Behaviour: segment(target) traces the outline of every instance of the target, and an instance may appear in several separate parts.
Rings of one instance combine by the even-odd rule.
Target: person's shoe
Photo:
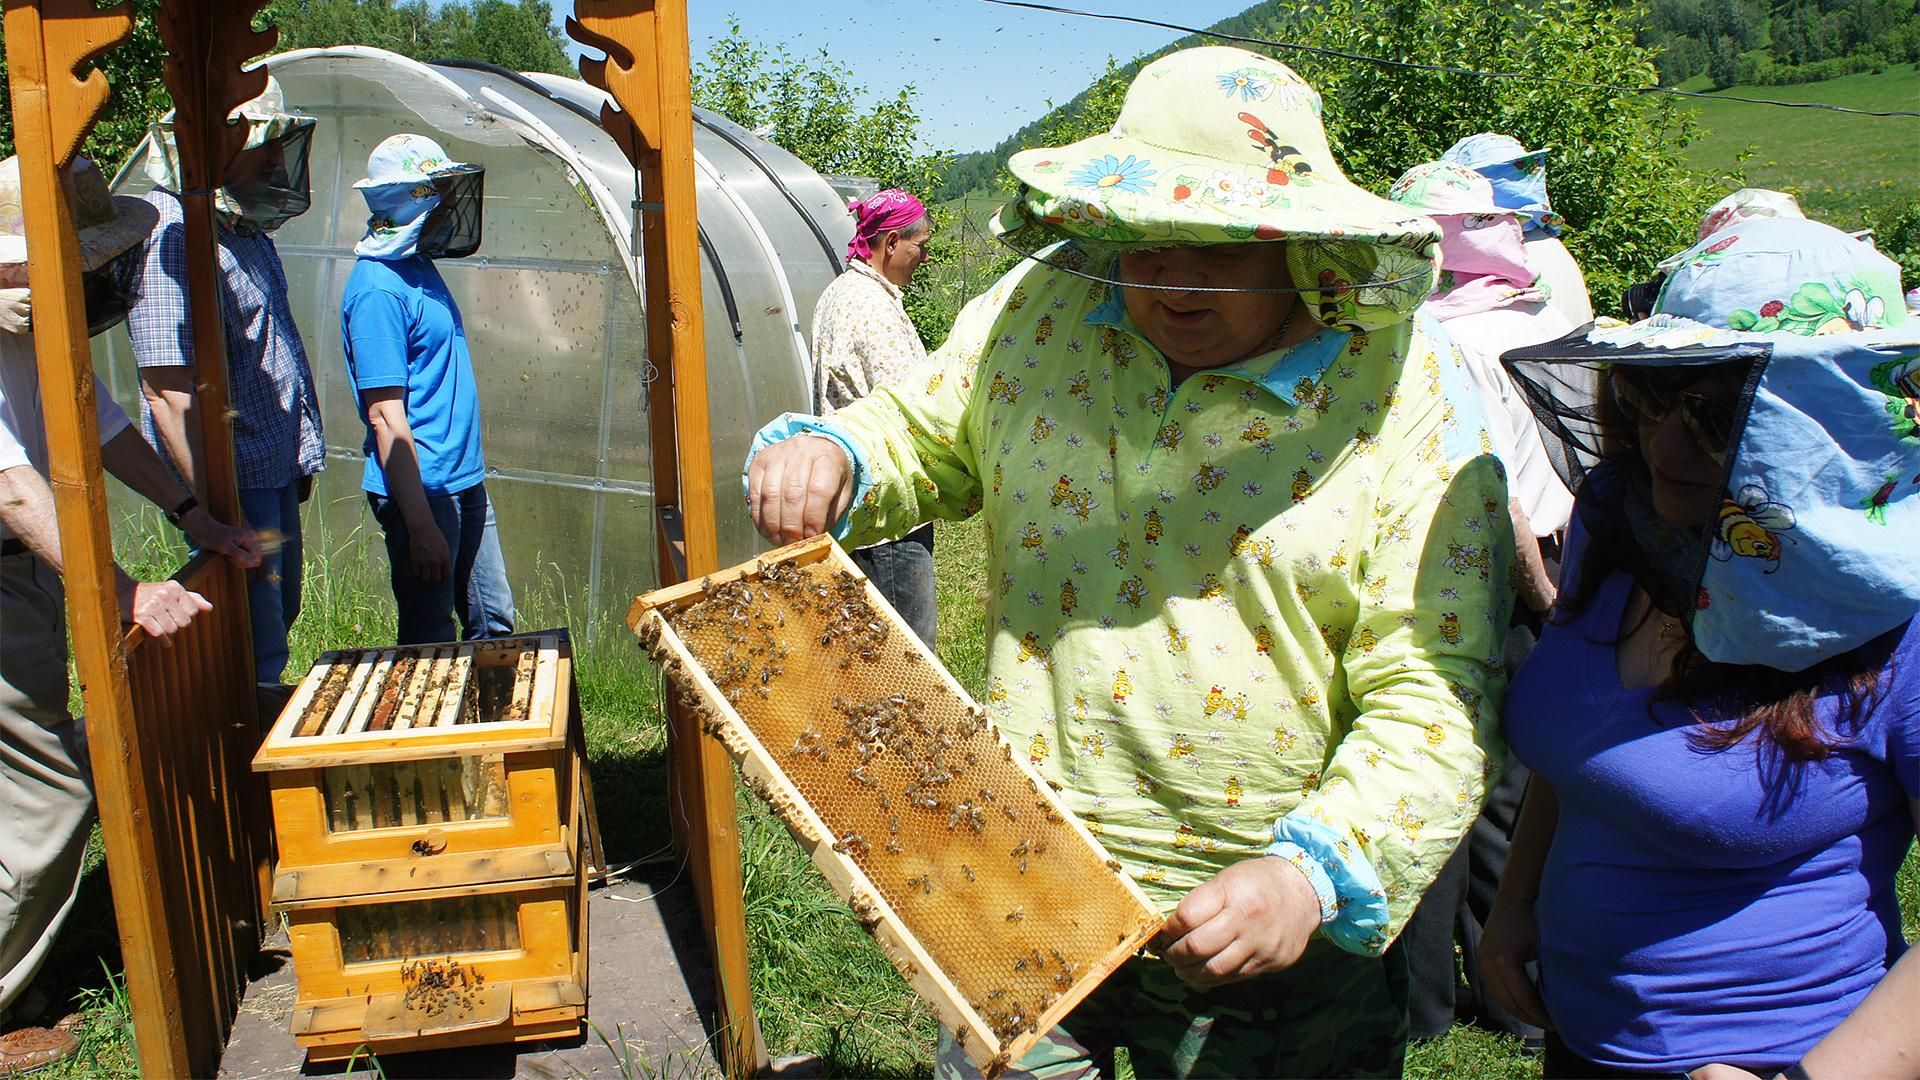
[[[10,1078],[28,1075],[73,1055],[80,1046],[78,1038],[70,1031],[59,1028],[35,1027],[22,1027],[0,1034],[0,1078]]]

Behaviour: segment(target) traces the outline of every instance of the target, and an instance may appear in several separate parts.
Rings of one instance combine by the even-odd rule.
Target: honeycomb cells
[[[1002,1043],[1037,1034],[1041,1016],[1138,932],[1151,914],[1100,849],[1070,825],[974,705],[858,575],[826,562],[774,562],[661,613],[726,700],[736,720],[752,732],[793,791],[824,820],[834,852],[856,864],[943,973]]]

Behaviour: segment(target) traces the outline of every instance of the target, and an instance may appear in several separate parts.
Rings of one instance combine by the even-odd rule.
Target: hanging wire
[[[1143,17],[1082,10],[1030,0],[980,0],[985,3],[1079,17],[1124,22],[1177,31],[1184,34],[1374,64],[1382,66],[1491,79],[1522,79],[1625,94],[1663,94],[1672,96],[1783,107],[1822,110],[1873,117],[1920,117],[1920,111],[1873,111],[1818,102],[1796,102],[1689,91],[1660,86],[1626,87],[1534,73],[1490,72],[1414,61],[1396,60],[1330,48],[1231,34]]]

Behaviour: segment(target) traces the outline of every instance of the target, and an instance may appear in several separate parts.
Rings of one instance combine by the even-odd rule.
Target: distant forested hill
[[[1644,7],[1638,43],[1656,49],[1660,83],[1668,86],[1701,76],[1710,88],[1816,82],[1858,73],[1876,73],[1920,62],[1920,0],[1655,0]],[[958,155],[947,171],[939,197],[946,199],[992,188],[1008,155],[1029,145],[1037,145],[1039,133],[1071,130],[1073,120],[1116,71],[1123,86],[1141,66],[1171,51],[1208,43],[1208,39],[1191,34],[1158,51],[1115,66],[1066,103],[1055,106],[990,149]],[[1206,28],[1210,32],[1285,39],[1295,0],[1262,0],[1239,14]]]

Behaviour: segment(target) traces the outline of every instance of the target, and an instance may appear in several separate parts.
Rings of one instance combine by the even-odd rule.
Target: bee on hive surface
[[[1018,922],[1024,920],[1025,916],[1023,906],[1018,906],[1008,913],[1005,918],[1007,922]]]

